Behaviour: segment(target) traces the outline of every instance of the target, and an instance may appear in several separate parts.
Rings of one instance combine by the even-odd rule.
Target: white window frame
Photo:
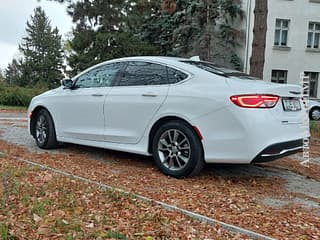
[[[314,49],[319,49],[320,47],[320,22],[309,22],[308,27],[308,32],[307,43],[307,48]],[[318,43],[317,42],[317,47],[315,47],[315,45],[316,41],[315,43],[316,34],[319,34]],[[311,45],[308,44],[309,42],[309,36],[310,32],[312,34]],[[317,30],[316,26],[319,25],[319,30]],[[310,29],[310,25],[313,25],[312,29]]]
[[[285,47],[289,46],[288,45],[289,31],[290,24],[290,20],[288,19],[276,19],[275,26],[275,31],[274,42],[274,46]],[[283,34],[286,30],[287,34],[287,37],[285,45],[280,44],[282,43]],[[280,31],[278,44],[276,44],[276,32],[279,31]],[[288,22],[287,27],[284,26],[284,22]],[[280,26],[277,26],[277,22],[280,21]]]

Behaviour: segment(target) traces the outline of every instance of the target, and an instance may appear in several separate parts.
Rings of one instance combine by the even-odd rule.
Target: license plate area
[[[292,112],[299,111],[301,110],[301,106],[300,102],[298,98],[282,98],[282,103],[284,111]]]

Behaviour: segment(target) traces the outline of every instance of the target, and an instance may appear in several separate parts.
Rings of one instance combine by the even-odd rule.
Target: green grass
[[[42,200],[40,200],[36,202],[36,203],[31,206],[31,212],[36,214],[41,217],[45,216],[47,214],[47,210],[48,206],[50,206],[52,204],[50,200],[44,199]]]
[[[7,224],[3,223],[0,223],[0,239],[3,240],[10,240],[17,239],[17,238],[13,236],[9,233],[9,229]]]
[[[111,239],[109,238],[114,239],[127,239],[126,236],[116,231],[109,230],[108,233],[107,231],[104,237],[108,239],[108,238]]]
[[[320,137],[320,121],[310,121],[310,131],[312,136],[316,137]]]
[[[12,106],[0,105],[0,110],[27,110],[27,107],[21,106]]]

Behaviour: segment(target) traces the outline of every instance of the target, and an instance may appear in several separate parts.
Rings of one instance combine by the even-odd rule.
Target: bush
[[[0,105],[15,106],[28,106],[32,98],[37,95],[47,90],[42,87],[38,86],[34,88],[26,88],[20,87],[8,86],[1,84],[0,87]]]

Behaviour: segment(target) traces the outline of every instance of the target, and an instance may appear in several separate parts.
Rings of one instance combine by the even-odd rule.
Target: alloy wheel
[[[311,114],[312,118],[312,119],[316,120],[320,120],[320,110],[318,109],[314,109],[316,110],[313,110]]]
[[[169,129],[162,134],[159,140],[158,145],[158,152],[161,163],[167,168],[174,171],[178,171],[182,169],[186,166],[190,159],[191,155],[191,146],[189,141],[185,134],[179,130],[175,129]]]
[[[40,115],[37,121],[36,126],[36,136],[37,140],[41,145],[44,144],[47,139],[47,122],[44,116],[42,115]]]

